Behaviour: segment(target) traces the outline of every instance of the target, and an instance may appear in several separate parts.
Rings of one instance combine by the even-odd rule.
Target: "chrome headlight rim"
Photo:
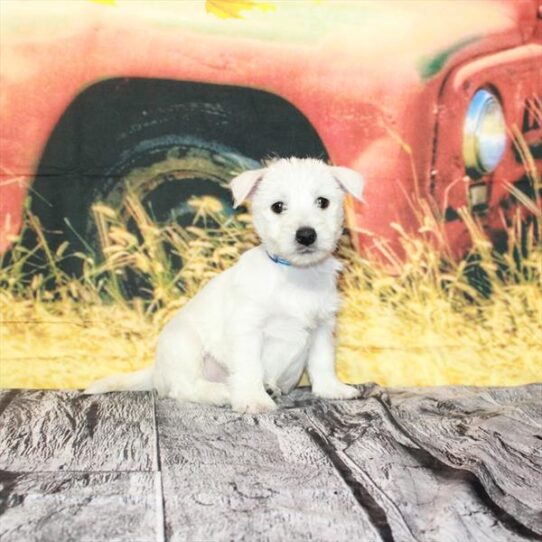
[[[474,93],[469,104],[464,122],[463,139],[463,157],[467,174],[475,178],[492,173],[501,162],[505,152],[508,138],[507,137],[504,113],[501,102],[497,94],[491,88],[481,87]],[[484,133],[484,124],[488,119],[492,114],[492,121],[500,132],[496,134],[490,134]]]

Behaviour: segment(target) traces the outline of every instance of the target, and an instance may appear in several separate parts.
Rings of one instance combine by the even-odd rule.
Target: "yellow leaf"
[[[207,13],[211,13],[223,19],[234,18],[240,19],[242,16],[241,12],[256,9],[266,12],[274,11],[276,9],[275,5],[270,2],[262,2],[255,0],[206,0],[205,8]]]

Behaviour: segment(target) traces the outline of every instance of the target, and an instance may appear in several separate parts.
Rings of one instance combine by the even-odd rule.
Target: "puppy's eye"
[[[284,210],[284,203],[281,201],[280,201],[273,203],[271,206],[271,210],[276,214],[281,214]]]
[[[316,204],[319,208],[324,209],[325,209],[329,206],[329,202],[330,203],[328,199],[323,197],[318,197],[316,200]]]

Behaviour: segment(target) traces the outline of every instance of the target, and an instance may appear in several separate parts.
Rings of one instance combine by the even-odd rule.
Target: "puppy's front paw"
[[[234,398],[232,401],[232,409],[237,412],[249,414],[255,414],[269,412],[277,409],[276,403],[265,393],[252,397],[244,397]]]
[[[319,384],[318,386],[313,386],[313,392],[316,396],[327,399],[353,399],[361,396],[362,392],[353,386],[347,385],[337,380]]]

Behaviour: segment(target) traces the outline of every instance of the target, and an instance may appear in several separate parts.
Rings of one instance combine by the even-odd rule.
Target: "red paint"
[[[435,198],[437,207],[443,209],[445,196],[449,191],[449,204],[458,207],[466,204],[461,153],[461,133],[467,101],[479,85],[494,84],[501,95],[508,122],[517,122],[526,96],[542,95],[540,77],[542,34],[538,0],[503,0],[489,3],[479,2],[480,24],[479,38],[452,54],[432,78],[423,82],[413,58],[405,54],[403,42],[384,63],[361,37],[346,34],[343,27],[331,32],[320,41],[301,43],[198,31],[156,24],[142,16],[104,5],[79,3],[81,14],[70,4],[62,31],[2,32],[0,118],[0,251],[6,250],[10,242],[8,236],[19,231],[23,201],[48,138],[63,112],[79,93],[99,80],[117,77],[139,77],[215,83],[263,89],[276,94],[295,105],[316,128],[333,162],[358,169],[367,179],[366,204],[350,207],[350,224],[359,245],[371,251],[375,236],[390,243],[394,251],[399,248],[398,236],[390,224],[397,221],[410,231],[419,227],[409,201],[416,196]],[[488,181],[492,187],[491,205],[496,209],[504,194],[504,182],[516,180],[523,174],[509,150],[501,165]],[[484,9],[489,19],[496,7],[506,11],[505,24],[496,31],[485,30]],[[451,242],[458,247],[464,246],[464,227],[454,222],[448,228]],[[413,42],[412,49],[421,59],[436,54]],[[444,17],[432,14],[425,24],[447,26]],[[461,12],[466,2],[452,2],[454,12]],[[41,20],[34,12],[28,16],[38,28]],[[522,76],[506,76],[507,72],[521,69]],[[410,146],[411,155],[401,147],[399,140]],[[391,2],[389,20],[395,24]],[[437,175],[431,180],[432,169]]]
[[[465,175],[461,155],[462,124],[458,124],[457,119],[464,116],[471,98],[477,88],[489,85],[502,101],[506,122],[509,127],[516,127],[521,130],[525,109],[525,99],[542,96],[542,43],[531,43],[530,44],[488,55],[464,64],[451,72],[443,88],[441,100],[442,105],[438,121],[439,129],[448,134],[448,138],[442,138],[439,142],[439,151],[434,168],[441,182],[436,185],[433,195],[443,208],[446,193],[447,204],[455,208],[466,205],[466,194],[470,181]],[[510,194],[507,186],[523,176],[525,172],[523,164],[517,162],[514,156],[514,146],[510,139],[504,158],[494,172],[483,179],[490,189],[489,213],[480,220],[490,235],[497,237],[504,233],[505,226],[500,203]],[[451,245],[460,253],[468,242],[461,227],[456,225],[448,228]],[[538,128],[523,134],[527,143],[542,140],[542,129]]]

